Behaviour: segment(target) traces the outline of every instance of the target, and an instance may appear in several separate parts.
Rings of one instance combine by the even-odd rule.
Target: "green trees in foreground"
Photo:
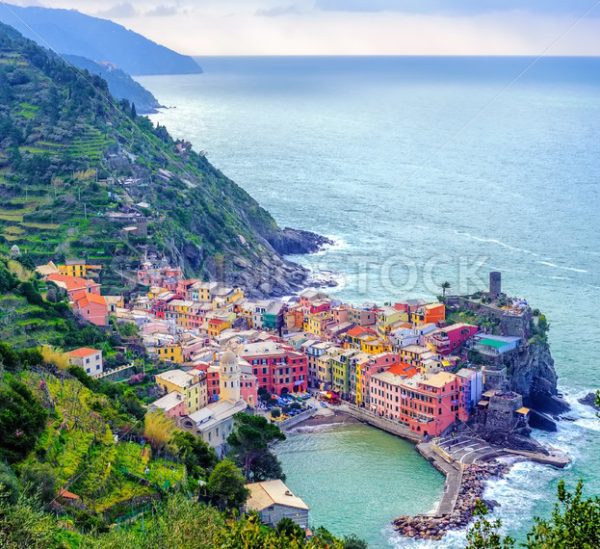
[[[277,426],[269,423],[265,417],[256,415],[256,416],[240,413],[235,416],[234,429],[227,439],[231,449],[231,453],[236,462],[241,468],[246,478],[250,481],[255,482],[273,479],[279,479],[286,480],[280,463],[276,456],[269,450],[269,444],[275,441],[285,440],[285,436]]]
[[[600,497],[596,496],[586,498],[583,494],[583,482],[579,481],[574,491],[567,490],[565,483],[561,480],[558,485],[556,501],[551,517],[547,519],[535,518],[533,526],[527,535],[527,541],[518,545],[511,537],[504,537],[500,534],[501,520],[491,521],[486,518],[487,509],[483,503],[479,502],[476,507],[476,514],[478,518],[467,534],[467,544],[466,549],[513,549],[517,547],[523,547],[529,549],[597,549],[600,545]]]

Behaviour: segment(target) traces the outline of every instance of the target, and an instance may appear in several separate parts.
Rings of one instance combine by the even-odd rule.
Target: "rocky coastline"
[[[492,478],[500,478],[508,472],[510,465],[499,463],[464,465],[461,472],[460,486],[452,512],[441,514],[402,516],[394,520],[394,527],[403,536],[419,539],[440,540],[448,531],[465,528],[472,519],[476,501],[481,500],[490,510],[496,503],[483,500],[483,495],[486,481]]]

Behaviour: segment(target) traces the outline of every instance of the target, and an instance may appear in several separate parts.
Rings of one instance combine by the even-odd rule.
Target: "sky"
[[[194,55],[600,55],[600,0],[242,0],[12,0],[13,4],[76,9],[88,14],[111,19],[156,41],[183,53]]]

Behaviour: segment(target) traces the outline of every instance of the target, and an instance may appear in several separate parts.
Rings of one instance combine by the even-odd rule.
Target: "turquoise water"
[[[337,245],[317,256],[299,259],[315,269],[340,273],[340,297],[357,302],[436,295],[439,282],[449,280],[457,292],[484,287],[487,270],[502,270],[506,292],[524,296],[548,315],[551,323],[550,340],[562,389],[570,400],[600,384],[600,366],[596,349],[600,336],[600,215],[600,59],[543,59],[529,68],[533,60],[522,58],[202,58],[205,75],[140,79],[169,109],[155,116],[176,136],[189,138],[196,148],[206,150],[211,161],[257,198],[281,224],[313,230],[336,238]],[[488,488],[502,506],[496,511],[513,534],[522,534],[529,526],[532,514],[548,514],[559,474],[545,467],[527,464],[517,466],[507,479]],[[600,437],[598,424],[589,410],[578,407],[579,421],[562,424],[558,433],[540,437],[571,452],[575,464],[562,475],[571,483],[583,477],[590,492],[600,493]],[[444,541],[444,546],[460,545],[460,537]],[[311,463],[307,461],[302,474],[310,475]],[[395,540],[396,547],[411,545],[404,540]],[[412,494],[402,493],[397,497],[411,501]],[[377,507],[364,510],[376,517]]]
[[[417,454],[412,444],[367,426],[359,424],[348,426],[313,430],[306,432],[289,434],[286,441],[276,446],[276,452],[282,463],[287,476],[287,483],[311,506],[311,526],[323,525],[339,536],[353,533],[368,541],[372,547],[385,546],[393,533],[388,525],[397,516],[414,512],[415,508],[425,513],[432,510],[443,491],[443,476],[431,467],[424,467],[422,458]]]

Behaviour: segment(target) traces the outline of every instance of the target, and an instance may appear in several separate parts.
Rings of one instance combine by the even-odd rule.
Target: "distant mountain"
[[[203,72],[197,62],[190,57],[179,54],[111,21],[89,16],[73,10],[53,9],[37,7],[21,7],[0,2],[0,21],[12,26],[25,36],[61,54],[77,55],[98,62],[109,62],[126,72],[135,75],[170,74],[193,74]]]
[[[78,56],[62,54],[62,57],[69,62],[79,68],[101,77],[107,82],[109,90],[114,97],[120,100],[125,99],[134,104],[135,104],[138,114],[149,114],[155,112],[161,105],[151,92],[146,89],[140,84],[131,78],[128,74],[108,63],[97,63],[86,58]]]

